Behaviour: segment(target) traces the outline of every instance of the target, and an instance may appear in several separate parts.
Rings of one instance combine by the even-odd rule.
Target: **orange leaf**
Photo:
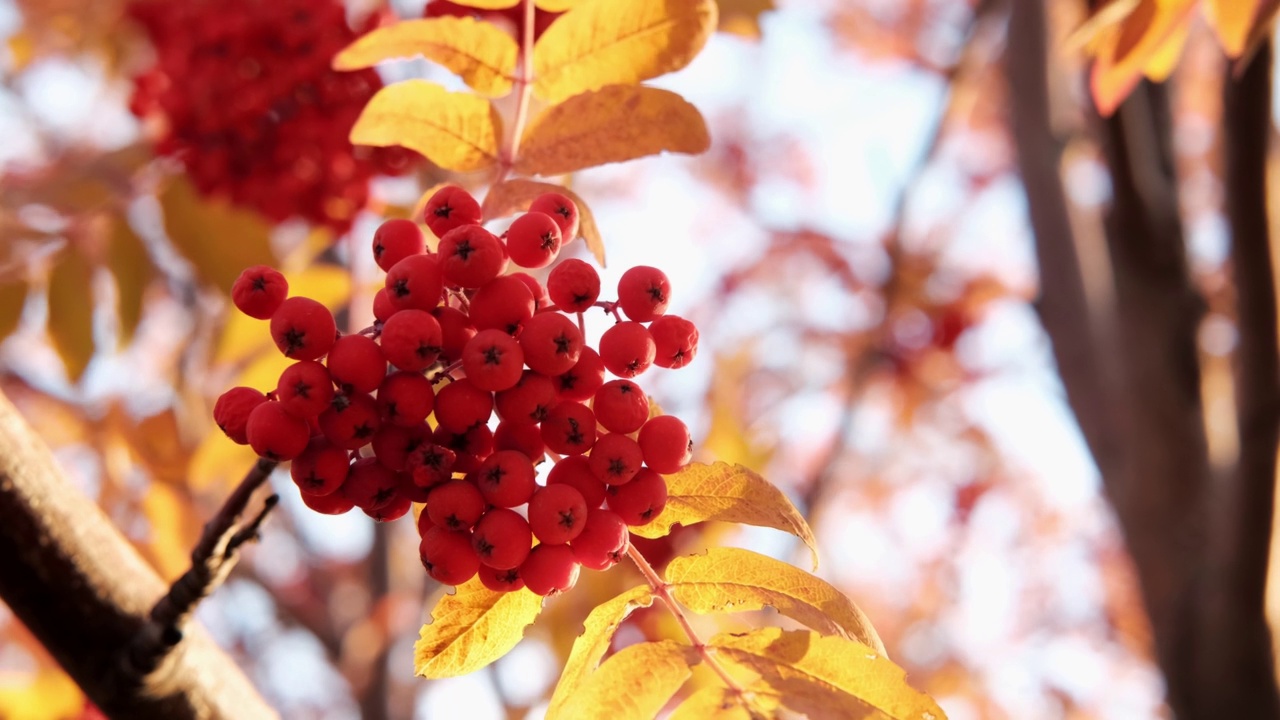
[[[512,592],[494,592],[484,587],[477,578],[455,588],[454,594],[443,596],[432,611],[432,623],[422,626],[419,639],[415,645],[415,674],[434,679],[464,675],[486,666],[506,654],[522,639],[525,628],[533,622],[541,610],[543,598],[525,589]]]
[[[584,0],[550,26],[538,41],[534,51],[534,94],[552,104],[580,93],[612,84],[634,84],[685,67],[701,49],[716,26],[717,10],[714,0]]]
[[[332,63],[335,70],[352,70],[369,67],[388,60],[422,56],[445,67],[461,77],[466,84],[480,93],[491,96],[505,95],[511,90],[518,47],[510,35],[492,24],[469,17],[441,17],[437,18],[407,20],[375,30],[363,36],[337,54]]]
[[[558,175],[604,164],[629,160],[666,151],[693,154],[705,151],[711,143],[705,122],[697,109],[676,93],[646,86],[610,85],[595,91],[580,94],[544,111],[524,133],[515,167],[520,172],[532,175]]]
[[[94,268],[82,254],[73,247],[63,252],[51,272],[48,281],[48,331],[54,346],[65,365],[68,378],[73,384],[79,381],[94,353],[93,322],[93,278]]]
[[[678,473],[665,476],[668,484],[668,505],[658,517],[646,525],[631,528],[631,532],[642,537],[653,538],[666,536],[674,524],[689,525],[706,521],[718,521],[774,528],[795,535],[810,547],[815,568],[818,560],[815,539],[806,521],[782,492],[758,474],[742,466],[718,462],[711,464],[694,463]]]
[[[558,192],[570,198],[577,205],[579,212],[579,233],[600,266],[605,267],[605,249],[598,226],[590,209],[581,197],[566,187],[543,182],[521,179],[511,179],[491,187],[482,204],[482,215],[487,221],[527,210],[534,199],[545,192]]]
[[[630,589],[599,605],[592,610],[584,622],[584,631],[575,641],[548,706],[547,717],[555,717],[573,702],[580,688],[596,670],[611,644],[614,635],[621,623],[637,608],[650,606],[653,601],[652,590],[645,585]]]
[[[717,0],[719,15],[718,30],[727,33],[750,39],[759,39],[761,35],[760,22],[760,15],[764,13],[775,9],[774,0]]]
[[[615,720],[648,720],[656,717],[669,700],[691,675],[691,667],[700,660],[693,647],[668,640],[644,642],[623,648],[600,665],[576,691],[567,706],[555,713],[547,711],[548,720],[594,717]]]
[[[122,343],[129,343],[141,319],[144,293],[152,279],[158,276],[158,271],[151,259],[143,241],[134,231],[125,216],[117,215],[111,218],[106,264],[115,280],[117,296],[117,311],[120,324],[120,339]]]
[[[192,511],[189,503],[174,487],[153,481],[148,487],[147,493],[142,502],[142,510],[148,522],[148,530],[145,549],[148,558],[159,575],[167,582],[175,580],[191,566],[191,549],[199,539],[200,523]]]
[[[351,130],[350,141],[355,144],[381,146],[400,145],[419,152],[441,168],[462,172],[477,170],[490,166],[496,161],[502,120],[489,100],[467,93],[453,93],[436,84],[421,80],[409,80],[384,87],[370,100]]]
[[[21,279],[0,282],[0,341],[4,340],[17,329],[27,297],[29,287],[26,281]]]
[[[1141,0],[1133,11],[1120,23],[1103,31],[1098,38],[1096,59],[1091,72],[1091,91],[1099,111],[1102,115],[1111,115],[1151,67],[1156,73],[1169,65],[1170,43],[1178,44],[1179,34],[1190,21],[1197,0]]]
[[[252,212],[235,207],[221,200],[201,197],[185,177],[178,176],[160,193],[159,200],[164,212],[164,224],[170,242],[192,263],[197,279],[226,293],[245,267],[262,264],[275,265],[275,258],[270,247],[270,227],[261,217]]]
[[[1232,58],[1238,58],[1243,54],[1254,27],[1263,0],[1204,0],[1203,10],[1206,20],[1217,36],[1227,55]]]

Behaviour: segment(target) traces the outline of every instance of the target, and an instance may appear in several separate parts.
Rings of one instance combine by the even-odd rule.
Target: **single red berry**
[[[424,213],[425,223],[437,237],[441,238],[451,230],[462,225],[479,225],[483,218],[479,203],[466,191],[459,187],[450,185],[440,189],[428,200]]]
[[[317,417],[329,407],[334,395],[334,390],[330,374],[323,364],[313,360],[302,360],[291,365],[283,371],[279,379],[276,391],[276,398],[281,404],[283,409],[295,416],[304,419]]]
[[[440,359],[447,363],[452,363],[461,359],[463,350],[467,342],[476,335],[477,331],[467,314],[455,308],[442,305],[431,311],[441,326],[442,336]]]
[[[578,490],[589,508],[599,508],[605,499],[606,491],[604,483],[595,475],[588,457],[580,455],[566,457],[554,464],[547,477],[547,486],[565,484]]]
[[[575,558],[584,566],[594,570],[604,570],[618,563],[626,553],[629,543],[629,531],[626,523],[613,511],[606,509],[594,509],[589,510],[581,532],[569,544]]]
[[[600,437],[591,451],[589,459],[593,473],[603,482],[610,485],[619,485],[628,483],[639,470],[643,462],[643,455],[639,444],[627,435],[616,433],[610,433]]]
[[[545,452],[545,444],[542,439],[540,429],[536,424],[519,420],[505,420],[499,423],[494,433],[494,450],[512,450],[519,451],[535,463],[543,459]]]
[[[484,513],[486,508],[486,503],[477,486],[463,480],[451,480],[432,487],[428,495],[426,509],[433,524],[455,532],[471,529]]]
[[[414,481],[412,473],[406,471],[396,473],[396,487],[398,496],[407,500],[411,503],[425,504],[431,489],[418,486]]]
[[[277,346],[286,357],[298,360],[316,360],[327,353],[336,339],[337,329],[332,313],[321,303],[307,297],[290,297],[285,300],[271,317],[270,328],[271,335]]]
[[[376,508],[361,508],[366,515],[379,522],[390,522],[405,516],[411,508],[412,502],[410,498],[397,493],[395,497],[389,502]]]
[[[570,401],[560,401],[551,408],[546,418],[541,424],[542,437],[549,450],[564,455],[580,455],[590,450],[596,441],[597,427],[596,419],[591,410],[582,404]]]
[[[375,321],[379,323],[385,323],[399,308],[392,303],[387,289],[383,287],[376,292],[373,299],[372,306]]]
[[[367,336],[356,334],[339,337],[330,350],[326,359],[326,365],[333,382],[347,392],[372,392],[377,389],[386,375],[386,361],[382,351],[377,342]]]
[[[627,270],[621,277],[618,284],[618,303],[623,313],[631,320],[637,322],[649,322],[666,312],[670,298],[670,284],[666,275],[659,269],[647,266],[637,266]]]
[[[569,258],[559,263],[549,274],[546,285],[550,300],[564,313],[583,312],[593,306],[600,296],[601,284],[597,271],[590,264],[575,258]]]
[[[348,512],[356,506],[350,499],[340,492],[333,492],[326,495],[316,495],[305,491],[300,491],[300,496],[304,504],[310,509],[316,512],[327,515],[339,515]]]
[[[338,490],[347,477],[349,469],[349,457],[347,451],[332,444],[322,437],[312,437],[303,453],[292,460],[290,471],[291,477],[302,491],[318,496],[330,494]]]
[[[605,365],[598,352],[590,347],[584,347],[577,362],[570,370],[555,377],[556,388],[560,399],[582,402],[593,398],[605,381]]]
[[[478,289],[471,299],[469,307],[469,317],[476,330],[498,329],[515,335],[524,322],[533,317],[535,306],[534,297],[527,286],[520,279],[510,276],[501,276],[487,283]]]
[[[428,311],[434,308],[439,304],[443,294],[444,282],[439,256],[432,254],[410,255],[395,264],[387,273],[385,280],[385,288],[392,306],[400,310],[413,309]]]
[[[678,369],[689,364],[696,356],[699,337],[698,328],[691,322],[676,315],[664,315],[654,320],[648,328],[654,340],[655,346],[654,364],[666,368]]]
[[[544,545],[533,548],[518,570],[528,589],[536,594],[544,596],[553,596],[568,591],[576,582],[581,568],[568,545]]]
[[[416,523],[419,537],[423,536],[430,528],[434,527],[434,523],[430,519],[424,508],[417,516]]]
[[[576,324],[560,313],[549,312],[536,315],[526,321],[519,335],[519,341],[525,364],[534,371],[550,376],[558,375],[569,370],[579,361],[584,343],[582,335]]]
[[[546,290],[537,279],[528,273],[524,272],[515,272],[508,276],[520,280],[529,289],[531,294],[534,299],[534,307],[535,313],[550,306],[551,302]]]
[[[425,249],[425,237],[418,225],[410,220],[404,219],[392,219],[384,222],[375,232],[372,243],[373,256],[378,266],[384,271],[388,270],[401,260],[409,256],[423,253]]]
[[[483,585],[494,592],[513,592],[524,588],[524,581],[520,578],[518,569],[499,570],[482,564],[477,575]]]
[[[364,511],[375,510],[392,502],[397,497],[397,474],[379,463],[372,457],[365,457],[356,460],[351,466],[348,476],[339,491]]]
[[[493,397],[492,393],[479,387],[467,377],[448,384],[438,391],[435,403],[435,415],[440,427],[453,432],[463,432],[472,427],[487,422],[493,410]]]
[[[608,486],[606,500],[609,509],[616,513],[626,524],[636,526],[647,524],[659,515],[665,507],[668,498],[666,481],[658,472],[643,466],[630,482],[622,485]]]
[[[669,474],[678,472],[692,459],[692,441],[686,425],[677,417],[670,415],[661,415],[648,420],[641,429],[638,438],[638,443],[642,451],[645,464],[660,473]]]
[[[435,362],[440,354],[442,342],[442,332],[438,321],[428,312],[416,309],[398,311],[384,324],[381,336],[381,348],[386,360],[399,370],[414,371],[424,370]]]
[[[647,328],[637,322],[620,322],[606,330],[599,343],[599,353],[605,367],[614,375],[625,378],[632,378],[644,372],[653,362],[656,350],[653,339]]]
[[[378,388],[377,403],[379,412],[386,421],[403,427],[413,427],[423,422],[431,412],[434,406],[434,389],[432,383],[419,372],[399,371],[387,374]]]
[[[349,450],[356,450],[370,443],[381,423],[376,401],[368,393],[343,393],[335,396],[327,409],[319,417],[319,425],[322,433],[331,442],[339,447]]]
[[[531,530],[542,544],[562,544],[570,541],[580,533],[587,516],[587,505],[582,495],[572,486],[565,484],[557,484],[538,488],[529,501],[528,518]]]
[[[405,463],[405,471],[411,474],[414,484],[423,488],[430,488],[451,479],[457,453],[448,448],[431,441],[420,445],[410,452]]]
[[[524,367],[525,357],[520,343],[510,335],[500,330],[489,329],[481,331],[469,341],[463,352],[462,365],[467,378],[479,388],[492,392],[499,392],[512,388],[520,381]]]
[[[497,237],[479,225],[465,225],[450,230],[441,239],[438,252],[444,277],[447,282],[465,288],[477,288],[504,273],[508,263],[507,249]]]
[[[495,394],[495,408],[503,420],[515,420],[539,424],[545,417],[550,408],[557,400],[556,386],[553,380],[532,370],[525,370],[514,387]]]
[[[512,510],[504,508],[494,508],[486,512],[476,524],[471,538],[472,546],[484,565],[499,570],[508,570],[517,568],[529,555],[533,537],[528,523],[524,517]]]
[[[430,428],[424,423],[409,427],[386,422],[385,417],[370,441],[370,447],[380,463],[397,472],[406,470],[409,456],[422,445],[431,442],[432,436]]]
[[[601,425],[611,432],[626,434],[638,431],[648,419],[650,411],[649,400],[641,388],[631,380],[621,379],[605,382],[595,394],[592,407],[597,419]]]
[[[454,472],[469,472],[479,467],[479,463],[493,452],[493,432],[486,424],[475,424],[464,431],[458,432],[443,427],[437,427],[433,435],[433,441],[437,444],[448,448],[457,454]]]
[[[260,457],[278,461],[292,460],[305,450],[311,433],[307,422],[288,413],[279,402],[265,402],[256,406],[250,413],[247,419],[245,432],[248,443]]]
[[[578,237],[579,225],[579,211],[573,200],[561,193],[551,192],[542,194],[533,201],[529,208],[529,212],[543,213],[552,217],[559,225],[561,232],[562,244],[566,244]]]
[[[498,451],[489,456],[480,466],[477,471],[477,482],[480,490],[486,501],[495,506],[510,508],[525,504],[533,494],[536,486],[534,469],[530,460],[524,454],[514,451]]]
[[[471,539],[468,533],[454,532],[438,527],[432,527],[422,537],[419,548],[420,558],[429,575],[440,583],[448,585],[460,585],[475,576],[480,566],[480,559],[471,544]]]
[[[232,299],[236,307],[247,316],[258,319],[269,319],[283,303],[288,293],[288,284],[283,274],[273,268],[263,265],[248,267],[239,276],[232,286]]]
[[[542,212],[529,212],[517,218],[508,229],[506,236],[507,246],[512,262],[521,267],[535,269],[546,267],[554,260],[561,246],[561,230],[556,220]]]
[[[220,395],[213,409],[213,417],[217,425],[233,442],[243,445],[248,444],[246,429],[248,418],[253,409],[268,400],[263,393],[255,389],[241,386],[232,388]]]

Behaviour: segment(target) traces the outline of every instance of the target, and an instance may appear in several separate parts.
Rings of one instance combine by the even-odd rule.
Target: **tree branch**
[[[51,452],[8,399],[0,393],[0,596],[99,708],[112,717],[175,720],[222,717],[252,719],[276,717],[237,666],[198,628],[193,628],[154,671],[138,681],[127,673],[119,655],[146,624],[154,602],[167,591],[162,581],[98,508],[63,476]]]

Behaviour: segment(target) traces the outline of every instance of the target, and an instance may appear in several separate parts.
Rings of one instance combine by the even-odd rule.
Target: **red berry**
[[[260,457],[280,461],[286,461],[295,458],[305,450],[311,433],[307,422],[288,413],[279,402],[265,402],[256,406],[248,415],[245,432],[248,443]]]
[[[507,249],[497,237],[479,225],[465,225],[450,230],[441,239],[438,252],[444,277],[447,282],[465,288],[477,288],[502,274],[508,264]]]
[[[659,515],[665,507],[668,495],[666,481],[658,472],[643,466],[629,483],[608,487],[606,501],[609,509],[616,513],[626,524],[636,526],[647,524]]]
[[[615,512],[605,509],[593,509],[588,512],[581,533],[568,543],[575,557],[583,566],[596,570],[604,570],[618,563],[626,553],[629,543],[629,533],[627,525]]]
[[[289,413],[302,419],[315,418],[328,408],[334,396],[334,390],[329,371],[321,363],[311,360],[303,360],[291,365],[282,372],[277,385],[276,398]]]
[[[400,370],[415,371],[424,370],[435,362],[441,352],[442,334],[438,321],[428,312],[416,309],[398,311],[384,324],[381,336],[381,348],[386,360]]]
[[[336,394],[328,409],[319,416],[319,425],[322,433],[331,442],[339,447],[349,450],[356,450],[370,443],[381,423],[376,401],[368,394],[364,393]]]
[[[580,567],[572,552],[567,545],[539,545],[533,549],[519,569],[520,575],[528,589],[536,594],[544,596],[557,595],[572,588],[578,578]]]
[[[452,532],[439,527],[431,527],[422,537],[419,548],[420,558],[429,575],[440,583],[448,585],[460,585],[475,576],[480,566],[480,560],[473,547],[468,533]]]
[[[378,266],[384,271],[388,270],[401,260],[409,256],[423,253],[425,249],[425,237],[418,225],[410,220],[404,219],[392,219],[384,222],[375,232],[372,243],[373,256]]]
[[[432,383],[418,372],[398,371],[386,375],[379,387],[377,397],[378,411],[387,422],[406,427],[413,427],[423,422],[434,408],[434,389]]]
[[[507,390],[515,386],[521,379],[525,360],[521,344],[508,334],[500,330],[489,329],[481,331],[469,341],[463,352],[462,365],[467,378],[478,387],[487,391],[496,392]]]
[[[386,375],[386,360],[377,342],[367,336],[355,334],[338,337],[325,360],[333,382],[347,392],[354,391],[368,393],[377,389]]]
[[[538,280],[528,273],[524,272],[510,273],[509,277],[516,278],[526,285],[534,299],[534,306],[535,314],[541,309],[549,307],[551,303],[550,299],[544,287],[540,284]]]
[[[243,445],[248,444],[246,433],[246,425],[250,414],[254,408],[268,400],[264,394],[255,389],[247,387],[233,387],[222,394],[216,402],[213,411],[213,417],[217,425],[233,442]]]
[[[448,448],[432,442],[425,442],[409,453],[405,463],[405,471],[411,474],[414,484],[423,488],[430,488],[451,479],[457,453]]]
[[[561,245],[561,230],[556,220],[542,212],[529,212],[517,218],[511,225],[506,234],[507,246],[512,262],[521,267],[533,269],[545,267],[551,263],[558,253]]]
[[[384,322],[400,309],[394,305],[391,300],[387,289],[383,287],[376,292],[373,299],[372,306],[373,313],[376,321],[380,323],[386,323]]]
[[[519,420],[505,420],[499,423],[494,433],[494,450],[513,450],[521,452],[534,462],[540,461],[545,456],[545,444],[542,439],[539,427],[535,424]]]
[[[525,364],[534,371],[550,376],[558,375],[571,369],[580,359],[583,346],[583,337],[577,325],[562,314],[552,312],[535,315],[525,322],[519,336],[519,341]]]
[[[655,357],[655,345],[652,337],[648,330],[638,322],[623,322],[616,324],[604,332],[599,343],[599,352],[605,367],[614,375],[625,378],[632,378],[644,372],[652,363]]]
[[[493,394],[479,387],[467,377],[448,384],[438,391],[435,403],[435,416],[440,428],[455,432],[463,432],[472,427],[487,422],[493,410]]]
[[[534,469],[530,460],[524,454],[514,451],[498,451],[489,456],[480,466],[477,472],[477,482],[480,490],[486,501],[495,506],[510,508],[525,504],[533,494],[536,486]]]
[[[479,467],[480,461],[488,457],[493,451],[493,433],[486,424],[476,424],[462,432],[456,432],[443,427],[437,427],[433,437],[434,442],[457,453],[454,472],[469,472]]]
[[[316,360],[327,353],[336,339],[337,329],[332,313],[321,303],[307,297],[292,297],[285,300],[271,317],[270,328],[271,335],[277,346],[285,356],[298,360]]]
[[[375,510],[392,502],[397,497],[397,474],[379,463],[372,457],[366,457],[356,460],[351,466],[347,479],[339,490],[358,507],[366,511]]]
[[[532,543],[532,534],[528,522],[517,512],[504,508],[494,508],[485,513],[476,524],[471,538],[472,546],[483,564],[494,569],[505,570],[516,569],[528,557]]]
[[[463,480],[450,480],[432,488],[428,494],[426,509],[433,524],[454,531],[462,531],[471,529],[484,513],[486,508],[485,500],[476,486]]]
[[[529,501],[528,512],[528,520],[535,537],[543,544],[562,544],[570,541],[580,533],[587,514],[587,505],[581,494],[572,486],[565,484],[557,484],[538,488]]]
[[[467,342],[478,333],[467,314],[457,309],[441,305],[430,312],[437,319],[441,327],[442,337],[440,358],[446,363],[451,363],[461,359],[463,350]]]
[[[495,397],[495,406],[501,418],[505,420],[516,420],[524,422],[539,423],[544,419],[551,406],[558,400],[554,381],[547,377],[531,370],[525,370],[514,387],[497,393]]]
[[[632,381],[623,379],[609,381],[601,386],[594,396],[593,410],[599,423],[611,432],[626,434],[638,431],[648,419],[650,411],[649,400],[640,387]]]
[[[375,508],[362,510],[366,515],[379,522],[391,522],[407,514],[411,508],[412,500],[398,493],[390,502]]]
[[[420,487],[414,482],[412,473],[408,472],[396,472],[396,488],[398,497],[402,498],[412,503],[425,504],[431,488]]]
[[[440,188],[427,202],[424,213],[425,222],[434,234],[441,238],[451,230],[462,225],[479,225],[483,217],[479,203],[464,189],[453,185]]]
[[[699,332],[692,322],[675,315],[664,315],[654,320],[648,328],[655,344],[655,354],[654,363],[660,367],[676,369],[688,365],[696,356],[699,337]]]
[[[524,588],[524,581],[520,578],[518,569],[498,570],[482,564],[477,574],[482,584],[487,588],[495,592],[513,592]]]
[[[692,459],[692,442],[686,425],[677,417],[670,415],[661,415],[648,420],[641,429],[638,438],[638,443],[642,451],[645,464],[660,473],[667,474],[678,472]]]
[[[433,522],[430,519],[424,508],[417,516],[416,523],[418,534],[420,538],[431,528],[435,526]]]
[[[648,322],[664,314],[668,306],[670,297],[670,284],[666,275],[659,269],[647,266],[637,266],[627,270],[620,279],[618,285],[618,303],[623,313],[631,320],[637,322]]]
[[[589,459],[592,471],[602,482],[611,485],[627,484],[639,470],[643,462],[643,454],[637,442],[626,435],[617,433],[610,433],[600,437],[591,451]]]
[[[273,268],[263,265],[248,267],[239,275],[232,288],[232,300],[236,307],[247,316],[258,319],[269,319],[283,303],[288,293],[288,284],[283,274]]]
[[[370,441],[370,446],[375,456],[386,467],[397,472],[405,470],[409,455],[420,446],[431,441],[432,435],[430,429],[424,422],[412,427],[406,427],[389,423],[384,420]]]
[[[552,217],[559,225],[561,232],[562,244],[566,244],[578,237],[579,223],[579,212],[575,203],[568,197],[560,193],[552,192],[541,195],[532,202],[529,208],[529,212],[543,213]]]
[[[601,288],[600,278],[596,270],[589,264],[579,259],[571,258],[560,262],[550,273],[546,285],[550,300],[564,313],[582,312],[590,308],[598,300]]]
[[[443,294],[444,282],[439,256],[433,254],[410,255],[395,264],[387,273],[385,280],[385,288],[392,306],[401,310],[408,309],[431,310],[439,304]]]
[[[605,365],[598,352],[590,347],[584,347],[576,364],[571,369],[555,378],[559,399],[582,402],[591,399],[605,382]]]
[[[340,492],[333,492],[326,495],[316,495],[305,491],[300,491],[300,496],[304,504],[310,509],[321,514],[332,515],[339,515],[348,512],[355,507],[354,503]]]
[[[498,329],[514,335],[524,322],[533,317],[535,306],[533,294],[521,279],[510,276],[501,276],[487,283],[478,289],[471,299],[469,309],[470,320],[477,330]]]
[[[551,408],[541,426],[542,436],[548,450],[565,455],[579,455],[589,451],[596,441],[596,419],[591,410],[585,406],[572,401],[560,401]]]
[[[292,460],[290,471],[291,477],[302,491],[318,496],[327,495],[338,490],[347,477],[349,469],[349,457],[347,451],[330,443],[322,437],[312,437],[303,453]]]
[[[589,459],[585,456],[577,455],[563,458],[553,466],[547,478],[547,486],[563,484],[576,488],[583,497],[589,508],[598,508],[605,501],[606,489],[604,484],[593,472]]]

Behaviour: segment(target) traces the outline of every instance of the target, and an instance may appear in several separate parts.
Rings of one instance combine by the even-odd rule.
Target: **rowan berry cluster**
[[[181,159],[198,190],[255,209],[276,223],[297,215],[344,232],[367,199],[369,179],[376,174],[395,174],[407,170],[411,155],[402,148],[353,148],[347,138],[357,116],[382,83],[376,71],[336,72],[329,68],[334,54],[358,36],[348,25],[342,3],[331,0],[188,0],[181,3],[140,0],[130,3],[129,14],[145,28],[156,51],[156,64],[136,78],[130,107],[133,114],[161,125],[157,152]]]
[[[388,220],[374,233],[371,252],[387,278],[373,300],[374,325],[357,334],[338,334],[332,313],[313,299],[289,295],[285,277],[264,265],[245,270],[233,287],[234,304],[250,317],[270,320],[270,334],[283,354],[294,360],[271,392],[236,386],[219,397],[213,417],[231,440],[250,445],[261,457],[292,461],[291,474],[306,504],[320,513],[339,514],[357,507],[380,521],[402,517],[413,503],[426,503],[418,521],[421,559],[432,578],[454,586],[477,575],[494,590],[528,589],[546,596],[572,587],[582,566],[602,570],[616,563],[629,545],[628,525],[646,524],[662,512],[668,496],[664,475],[678,471],[689,461],[692,448],[687,426],[675,416],[655,414],[635,378],[653,365],[679,369],[695,358],[699,333],[690,321],[666,313],[670,295],[669,279],[655,267],[633,267],[620,277],[617,300],[600,300],[601,278],[587,262],[566,258],[551,268],[544,285],[527,272],[507,272],[509,265],[536,270],[552,265],[564,241],[578,236],[578,208],[558,192],[543,194],[498,237],[483,226],[480,206],[464,189],[449,186],[434,194],[426,205],[425,223],[440,240],[437,252],[428,252],[420,225],[408,220]],[[615,320],[594,349],[584,343],[584,312],[597,307]],[[540,484],[537,465],[553,463]]]

